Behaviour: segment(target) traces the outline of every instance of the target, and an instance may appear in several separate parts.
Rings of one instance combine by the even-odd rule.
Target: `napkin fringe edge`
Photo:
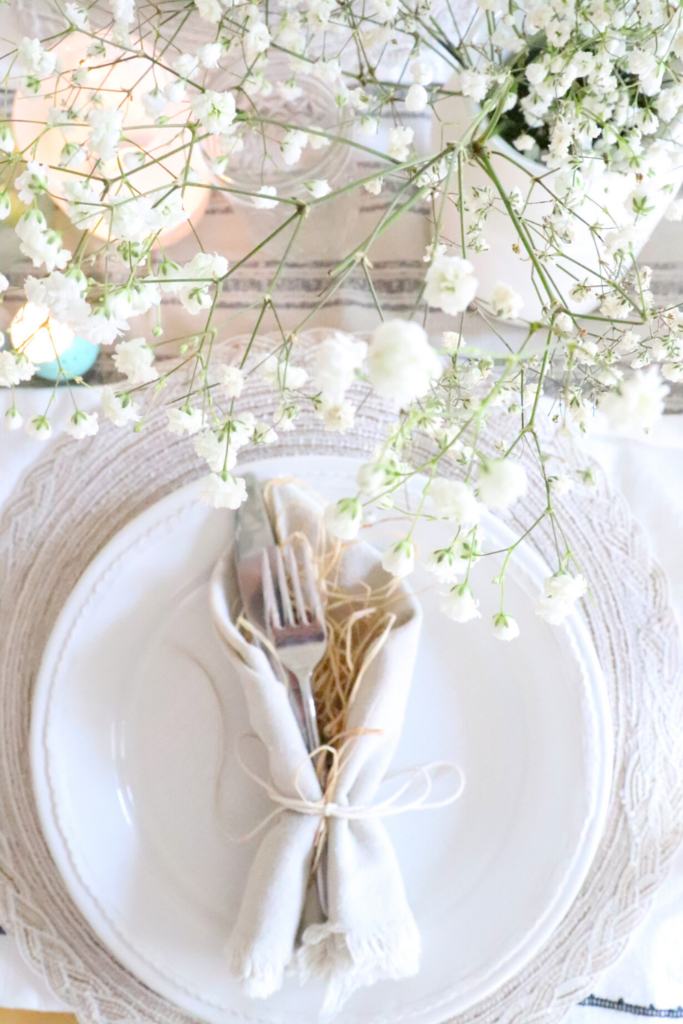
[[[282,987],[286,963],[273,963],[272,952],[264,953],[261,957],[251,943],[240,943],[231,937],[226,947],[226,952],[229,968],[234,977],[239,979],[243,989],[250,998],[259,999],[267,998]]]
[[[328,922],[310,925],[304,933],[302,943],[295,953],[295,970],[302,985],[311,980],[323,978],[327,983],[327,991],[321,1014],[321,1021],[331,1020],[357,988],[371,985],[381,980],[394,980],[414,976],[420,970],[421,936],[413,918],[410,914],[398,921],[386,922],[369,932],[353,931]]]

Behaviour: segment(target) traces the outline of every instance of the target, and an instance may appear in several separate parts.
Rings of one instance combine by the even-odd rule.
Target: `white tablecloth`
[[[683,607],[683,415],[667,416],[649,436],[626,439],[595,431],[586,443],[589,450],[602,464],[614,486],[624,494],[649,537],[655,556],[668,572],[673,602],[679,610]],[[634,933],[623,957],[595,985],[595,996],[662,1010],[677,1009],[683,1002],[683,849],[677,856],[668,881],[663,885],[646,920]],[[21,961],[10,937],[0,937],[0,1006],[50,1010],[63,1009],[37,977]],[[6,434],[0,424],[0,504],[4,502],[22,474],[43,448],[21,432]],[[578,1006],[567,1017],[568,1024],[618,1024],[613,1010]],[[67,390],[60,389],[49,413],[55,433],[74,410]],[[48,394],[42,389],[22,391],[22,412],[34,415],[44,410]],[[86,409],[95,403],[95,395],[85,393],[79,403]],[[0,417],[7,407],[8,394],[0,393]]]

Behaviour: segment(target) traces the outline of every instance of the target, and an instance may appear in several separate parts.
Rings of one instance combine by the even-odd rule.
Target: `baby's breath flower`
[[[463,343],[462,335],[458,332],[450,331],[445,331],[443,334],[443,346],[447,354],[451,355],[451,356],[456,354]]]
[[[0,126],[0,151],[9,154],[13,153],[15,149],[15,142],[13,133],[7,124]]]
[[[227,131],[234,121],[236,110],[235,97],[229,92],[216,92],[208,89],[192,98],[192,112],[206,130],[212,134],[218,135]]]
[[[285,163],[289,166],[293,166],[299,162],[301,158],[303,150],[307,145],[309,140],[309,136],[301,130],[295,129],[287,132],[281,144],[281,150]]]
[[[534,149],[537,145],[533,137],[526,133],[521,133],[514,141],[514,146],[521,152],[528,152]]]
[[[609,318],[618,320],[627,318],[629,314],[631,307],[629,302],[625,300],[620,295],[612,294],[604,297],[600,306],[600,311],[602,315]]]
[[[6,411],[4,418],[6,428],[11,431],[19,430],[23,424],[23,417],[17,407],[13,405]]]
[[[352,540],[357,536],[363,517],[361,504],[357,499],[347,498],[327,505],[324,514],[325,525],[328,532],[333,536],[341,540]]]
[[[415,564],[416,552],[414,543],[410,540],[406,538],[393,545],[386,550],[382,557],[382,565],[385,571],[398,578],[404,578],[412,572]]]
[[[48,190],[48,167],[35,161],[29,161],[25,172],[15,179],[15,186],[18,197],[24,204],[29,205],[33,203],[36,198]]]
[[[17,49],[17,60],[27,75],[40,79],[46,78],[54,72],[57,61],[57,55],[51,51],[45,50],[37,38],[24,37]]]
[[[229,399],[237,398],[241,394],[244,384],[244,376],[240,367],[223,364],[219,364],[217,370],[220,376],[220,389],[224,396]]]
[[[278,201],[275,197],[277,196],[277,190],[275,186],[270,186],[264,185],[259,190],[259,195],[252,197],[253,206],[259,209],[272,209],[278,206]]]
[[[523,497],[527,489],[527,476],[524,467],[519,463],[508,458],[499,460],[488,460],[482,464],[478,480],[478,491],[479,499],[488,507],[492,509],[505,509]]]
[[[128,395],[117,395],[113,387],[105,386],[102,392],[102,409],[105,417],[117,426],[124,426],[130,423],[138,422],[140,418],[138,406]]]
[[[223,13],[220,3],[216,0],[194,0],[197,9],[202,19],[212,24],[218,23]]]
[[[121,137],[124,114],[122,110],[112,106],[99,108],[95,107],[88,112],[87,120],[91,130],[87,140],[87,146],[90,152],[95,154],[105,161],[113,159],[117,155]]]
[[[198,433],[202,428],[204,424],[204,415],[201,409],[192,408],[188,405],[180,408],[170,408],[166,410],[168,421],[168,428],[171,433],[179,435],[192,435]]]
[[[493,635],[498,639],[509,642],[517,638],[520,634],[520,629],[518,624],[513,617],[504,613],[499,613],[493,617]]]
[[[630,193],[627,200],[627,209],[632,212],[638,217],[642,216],[646,216],[655,209],[655,204],[650,190],[645,185],[641,185]]]
[[[120,342],[116,347],[113,361],[118,371],[126,376],[130,385],[144,384],[156,379],[158,375],[154,365],[154,351],[147,345],[143,336],[126,341]]]
[[[545,579],[543,591],[537,609],[537,614],[547,622],[553,625],[561,624],[572,611],[575,604],[586,592],[588,586],[583,576],[579,574],[575,577],[565,571],[561,571]]]
[[[673,201],[668,207],[665,214],[666,219],[670,221],[675,221],[677,222],[683,220],[683,199],[679,199]]]
[[[323,134],[317,134],[323,131],[319,126],[312,126],[308,135],[308,145],[312,150],[317,151],[329,147],[331,144],[331,139]]]
[[[382,490],[392,486],[401,476],[401,465],[395,453],[390,450],[384,451],[375,452],[375,459],[371,462],[365,464],[359,468],[357,475],[357,481],[360,491],[366,495],[373,495]]]
[[[409,66],[409,71],[413,78],[414,83],[426,86],[430,85],[434,77],[434,69],[432,65],[429,61],[422,58],[417,58],[412,60]]]
[[[99,431],[99,423],[97,414],[93,413],[89,414],[78,409],[68,421],[64,428],[65,433],[77,440],[81,440],[94,435]]]
[[[361,133],[367,136],[373,136],[377,133],[378,127],[378,119],[373,117],[366,116],[361,119],[360,126]]]
[[[374,332],[367,356],[367,373],[374,390],[382,397],[392,400],[399,406],[405,405],[413,400],[426,394],[433,382],[440,376],[442,367],[438,355],[430,346],[425,332],[417,323],[401,320],[383,322]]]
[[[236,463],[237,455],[235,448],[226,444],[225,440],[217,436],[213,430],[205,430],[195,435],[193,443],[196,454],[206,461],[212,471],[219,473],[224,470],[231,470]]]
[[[321,408],[321,415],[324,422],[325,430],[343,434],[352,430],[355,422],[355,409],[353,405],[350,401],[346,400],[336,403],[327,398],[323,397]]]
[[[455,522],[464,529],[470,529],[479,522],[482,510],[471,489],[463,481],[451,480],[444,477],[438,477],[432,481],[429,490],[429,495],[434,503],[438,514]]]
[[[673,383],[680,383],[683,379],[683,362],[668,362],[663,364],[661,369],[662,375],[665,379]]]
[[[24,355],[5,349],[0,352],[0,387],[12,387],[32,378],[36,371],[36,367]]]
[[[180,300],[187,311],[194,315],[211,305],[212,299],[210,288],[212,284],[227,273],[228,267],[228,260],[217,254],[211,255],[200,251],[181,269],[167,271],[167,278],[172,280],[173,276],[180,277],[183,281],[179,289]]]
[[[559,313],[555,318],[553,325],[554,332],[559,335],[570,335],[574,332],[575,326],[573,318],[568,313]]]
[[[574,486],[574,480],[566,474],[559,474],[548,477],[548,482],[552,493],[559,497],[569,492]]]
[[[31,437],[38,441],[43,442],[48,440],[52,434],[52,427],[47,417],[43,415],[39,415],[29,420],[26,425],[26,433]]]
[[[414,83],[408,90],[405,99],[406,109],[411,112],[420,112],[425,109],[429,100],[429,94],[426,88],[422,85],[418,83]]]
[[[87,30],[88,24],[87,9],[78,6],[74,3],[65,3],[65,13],[70,23],[80,30]]]
[[[456,587],[447,594],[441,604],[441,611],[454,622],[463,623],[480,618],[479,603],[474,597],[471,587],[467,583]]]
[[[670,390],[662,381],[658,367],[653,367],[646,372],[635,373],[627,379],[620,381],[615,392],[606,394],[600,401],[600,410],[607,415],[611,427],[618,430],[629,427],[637,429],[648,430],[660,419],[664,411],[664,399]]]
[[[425,298],[429,305],[443,310],[450,315],[454,315],[465,310],[475,296],[478,285],[472,264],[467,260],[454,256],[438,254],[434,258],[427,272],[426,279]]]
[[[172,67],[181,78],[186,79],[193,77],[199,67],[199,57],[188,53],[181,53],[175,60]]]
[[[214,42],[200,46],[197,52],[197,57],[202,66],[207,69],[213,69],[217,67],[222,51],[222,47],[220,42]]]
[[[499,282],[495,287],[492,293],[491,301],[494,314],[502,319],[515,319],[519,316],[524,304],[522,297],[512,288],[507,284]]]
[[[327,180],[314,180],[306,183],[306,187],[314,199],[319,199],[324,197],[329,194],[332,190]]]
[[[357,373],[361,368],[367,355],[368,347],[365,342],[358,341],[338,331],[319,343],[316,348],[313,376],[313,383],[330,402],[340,404],[346,392],[353,382]]]
[[[199,495],[200,500],[217,508],[237,509],[248,497],[245,481],[240,477],[235,477],[230,473],[225,471],[218,473],[212,473],[205,477],[202,490]]]
[[[230,444],[236,448],[240,448],[246,446],[252,438],[256,427],[255,418],[252,412],[249,411],[240,413],[239,417],[232,417],[226,420],[223,430],[226,435],[229,435]]]
[[[252,63],[258,56],[266,51],[270,45],[271,39],[270,33],[266,24],[261,21],[254,21],[245,36],[245,49],[248,62]]]
[[[276,443],[278,439],[278,434],[269,424],[262,421],[257,421],[253,428],[252,439],[255,444],[267,445]]]
[[[388,156],[400,163],[407,161],[414,135],[413,129],[409,127],[398,126],[390,129],[388,135]]]
[[[459,556],[452,547],[431,552],[424,567],[436,577],[437,581],[442,584],[454,584],[458,578],[466,573],[469,565],[469,561]]]
[[[480,102],[484,100],[490,88],[491,80],[489,76],[475,70],[464,70],[460,72],[460,90],[464,96],[471,98],[474,102]]]

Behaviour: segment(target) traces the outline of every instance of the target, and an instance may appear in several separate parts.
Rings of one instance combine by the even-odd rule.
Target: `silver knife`
[[[235,565],[238,585],[246,618],[261,630],[265,630],[265,617],[262,584],[262,554],[264,549],[269,551],[275,546],[275,539],[266,507],[261,483],[253,473],[244,476],[248,498],[237,510],[235,534]]]

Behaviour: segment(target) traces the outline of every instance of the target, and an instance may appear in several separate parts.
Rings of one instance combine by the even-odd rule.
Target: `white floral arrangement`
[[[188,436],[208,468],[204,498],[216,507],[236,508],[246,497],[244,482],[233,471],[243,445],[272,443],[311,407],[330,431],[351,432],[358,403],[349,396],[370,391],[394,405],[397,416],[383,444],[359,475],[357,493],[327,509],[327,528],[343,541],[353,539],[373,507],[392,508],[400,488],[419,471],[407,455],[413,435],[425,432],[436,444],[419,508],[409,515],[405,535],[384,554],[384,568],[399,578],[415,568],[414,525],[424,515],[452,523],[452,543],[428,555],[427,566],[445,589],[443,611],[457,623],[481,614],[469,581],[471,566],[483,556],[482,510],[507,510],[526,493],[528,477],[518,458],[521,445],[534,452],[546,483],[547,505],[540,518],[555,517],[553,500],[581,480],[548,470],[536,428],[544,390],[553,383],[553,420],[564,432],[582,431],[598,405],[615,424],[648,429],[662,413],[667,381],[683,380],[683,317],[678,307],[655,308],[650,270],[635,259],[663,196],[670,219],[683,219],[683,201],[675,198],[683,117],[683,31],[680,5],[658,0],[483,0],[466,13],[438,0],[280,0],[266,4],[236,0],[96,1],[91,6],[56,4],[64,26],[45,40],[23,38],[14,54],[4,85],[46,112],[25,144],[25,123],[16,118],[0,126],[0,220],[21,209],[15,228],[20,250],[37,271],[18,286],[53,341],[61,324],[92,344],[112,346],[121,382],[103,388],[100,413],[76,409],[65,429],[77,440],[96,434],[102,416],[120,428],[143,429],[147,409],[162,401],[169,377],[182,372],[190,382],[186,396],[166,405],[169,431]],[[297,333],[310,318],[310,310],[265,360],[254,358],[253,346],[266,311],[277,317],[279,279],[298,231],[313,208],[354,192],[378,195],[389,181],[393,196],[368,236],[330,269],[330,285],[314,308],[318,311],[352,273],[364,273],[376,308],[376,328],[367,343],[333,331],[319,346],[308,370],[297,363]],[[257,210],[283,214],[245,258],[284,241],[286,249],[254,315],[252,336],[234,366],[212,359],[214,344],[229,328],[216,323],[217,296],[235,270],[221,254],[201,251],[180,266],[167,254],[164,239],[191,225],[202,196],[211,189],[234,194]],[[386,320],[372,281],[372,246],[403,214],[425,199],[432,211],[423,290],[411,320]],[[335,146],[371,155],[383,172],[337,184],[321,178],[308,181],[303,199],[262,181],[256,164],[246,187],[234,185],[229,172],[247,145],[276,132],[282,164],[295,170],[305,152]],[[266,117],[262,107],[274,92],[294,102],[308,81],[324,82],[343,118],[343,130]],[[546,580],[538,611],[548,622],[559,624],[586,590],[585,581],[558,529],[556,572]],[[514,232],[510,258],[526,264],[537,308],[509,282],[485,279],[486,234],[503,221]],[[469,112],[456,135],[428,153],[418,152],[403,112],[439,111],[453,99]],[[29,338],[0,350],[0,384],[16,393],[5,419],[10,430],[23,425],[17,388],[34,375]],[[158,306],[171,294],[198,323],[192,334],[166,339],[160,325],[143,338],[133,321]],[[240,392],[254,373],[279,396],[276,416],[266,421],[238,409]],[[517,424],[514,441],[493,438],[499,457],[485,458],[477,441],[494,408]],[[494,634],[505,641],[518,636],[518,626],[502,602],[504,571]],[[25,429],[39,441],[51,436],[50,397],[44,414],[30,419]],[[596,258],[589,266],[572,256],[575,237],[582,232],[594,243]],[[473,320],[488,324],[493,342],[486,350],[467,342]],[[209,41],[187,45],[184,25],[194,17],[209,31]],[[444,456],[462,463],[463,480],[446,479],[438,469]],[[429,334],[429,310],[451,317],[450,330]],[[601,198],[614,180],[626,197],[619,210]],[[160,344],[178,355],[160,369],[156,357]],[[71,225],[62,233],[51,219],[56,204]],[[166,174],[159,185],[143,187],[150,168]],[[388,116],[392,124],[380,146],[378,128]],[[507,186],[503,166],[515,168],[515,186]],[[142,121],[152,142],[135,141]],[[531,192],[543,189],[543,215]]]

